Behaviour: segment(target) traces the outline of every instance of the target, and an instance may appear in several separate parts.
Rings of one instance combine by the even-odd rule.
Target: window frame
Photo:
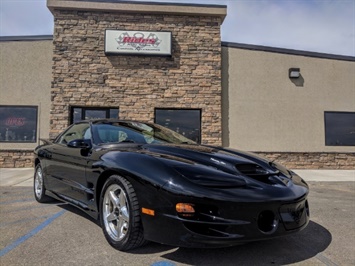
[[[0,140],[0,143],[22,143],[24,144],[37,143],[39,136],[39,127],[38,129],[39,123],[38,124],[39,118],[39,109],[38,105],[0,105],[0,108],[4,107],[7,108],[31,108],[35,109],[35,136],[34,140],[29,141],[17,140],[5,141],[7,140]]]

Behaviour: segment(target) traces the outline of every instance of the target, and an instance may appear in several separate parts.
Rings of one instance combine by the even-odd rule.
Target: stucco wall
[[[324,111],[355,111],[355,62],[326,59],[261,51],[250,50],[228,47],[222,47],[223,119],[223,145],[250,151],[275,152],[353,152],[355,147],[331,146],[325,146]],[[288,76],[288,70],[292,67],[300,68],[302,82],[295,84]]]
[[[38,129],[37,139],[49,137],[50,92],[51,90],[52,54],[52,40],[45,40],[41,41],[38,40],[34,41],[20,41],[0,42],[0,59],[1,63],[0,72],[0,105],[29,105],[38,106]],[[38,143],[0,143],[1,150],[12,149],[33,149]]]

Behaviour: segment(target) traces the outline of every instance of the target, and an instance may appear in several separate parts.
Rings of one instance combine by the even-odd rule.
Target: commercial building
[[[242,44],[221,42],[220,29],[227,12],[226,6],[100,1],[81,1],[47,0],[47,4],[54,16],[54,36],[1,37],[0,116],[0,167],[32,167],[33,148],[40,143],[40,138],[52,138],[73,122],[89,118],[120,118],[156,122],[171,128],[198,142],[257,152],[293,168],[317,168],[350,169],[355,167],[355,57],[342,56]]]

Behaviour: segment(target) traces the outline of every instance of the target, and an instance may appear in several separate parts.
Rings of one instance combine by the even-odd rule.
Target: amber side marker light
[[[142,213],[152,216],[156,215],[155,214],[155,211],[151,209],[143,208],[142,209]]]
[[[176,206],[176,210],[180,215],[185,216],[193,216],[195,214],[195,210],[192,204],[184,203],[177,203]]]

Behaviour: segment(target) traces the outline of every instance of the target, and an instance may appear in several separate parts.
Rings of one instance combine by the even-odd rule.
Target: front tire
[[[34,186],[33,184],[34,191],[34,195],[37,202],[42,203],[50,202],[52,199],[52,198],[46,195],[46,189],[44,183],[44,176],[41,165],[39,164],[38,164],[35,169],[34,178]]]
[[[143,235],[143,229],[141,221],[139,205],[135,191],[132,185],[124,178],[118,175],[114,175],[109,177],[104,186],[101,192],[100,201],[100,218],[101,224],[105,237],[111,246],[122,251],[136,248],[144,244],[145,242]]]

